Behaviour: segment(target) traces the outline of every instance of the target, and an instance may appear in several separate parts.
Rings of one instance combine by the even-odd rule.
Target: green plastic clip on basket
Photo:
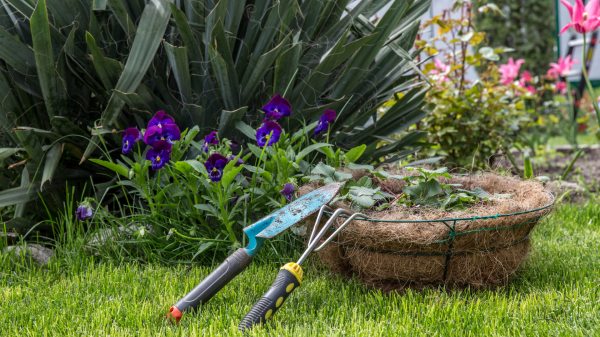
[[[491,202],[487,205],[461,212],[449,212],[452,217],[444,217],[448,212],[428,213],[426,209],[401,218],[392,212],[368,212],[369,218],[357,218],[343,230],[331,244],[317,254],[335,272],[345,274],[354,273],[369,284],[376,285],[399,284],[403,285],[456,284],[479,286],[500,285],[507,282],[527,256],[531,248],[530,234],[541,218],[548,214],[554,202],[554,196],[543,188],[540,183],[495,175],[485,175],[474,177],[453,177],[452,181],[467,184],[471,187],[480,184],[492,192],[510,192],[516,195],[511,199]]]

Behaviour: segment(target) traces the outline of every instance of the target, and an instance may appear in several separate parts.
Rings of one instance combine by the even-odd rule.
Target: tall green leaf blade
[[[224,29],[229,32],[230,32],[232,36],[238,36],[238,31],[243,15],[246,4],[246,0],[229,0],[227,4],[227,13],[225,18]],[[229,48],[232,51],[235,45],[236,39],[230,39]]]
[[[16,130],[14,131],[21,142],[22,146],[23,146],[33,162],[36,163],[40,163],[43,159],[44,152],[43,151],[39,141],[35,134],[32,130]]]
[[[92,5],[92,9],[95,11],[102,11],[106,10],[107,2],[107,0],[93,0]]]
[[[190,104],[193,102],[192,97],[192,92],[190,74],[188,63],[187,51],[186,47],[175,47],[163,40],[163,45],[165,49],[167,56],[180,91],[181,99],[184,104]]]
[[[297,43],[281,54],[277,60],[275,71],[274,94],[279,94],[283,96],[287,88],[286,97],[291,97],[291,91],[288,87],[293,87],[291,83],[296,73],[300,56],[302,49],[301,43]]]
[[[150,117],[154,109],[151,108],[144,99],[143,99],[136,93],[130,93],[126,94],[117,90],[113,90],[113,93],[117,95],[121,99],[128,105],[132,108],[142,113],[146,117]]]
[[[241,81],[243,89],[247,89],[245,85],[249,84],[249,79],[254,73],[254,69],[258,64],[259,60],[272,44],[274,40],[275,34],[279,32],[283,20],[287,14],[287,13],[292,7],[290,2],[296,0],[278,0],[270,10],[267,20],[261,30],[260,36],[256,44],[251,50],[251,56]],[[282,41],[286,41],[285,37]],[[242,97],[247,98],[243,94]]]
[[[186,11],[187,20],[191,23],[200,24],[204,23],[203,13],[204,15],[204,4],[202,0],[184,0]]]
[[[67,58],[66,52],[63,50],[60,54],[57,64],[56,71],[57,74],[56,79],[56,99],[59,112],[60,116],[67,116],[70,112],[69,89],[73,84],[73,80],[70,69],[68,67],[66,58]]]
[[[71,136],[76,135],[88,138],[88,134],[83,130],[73,123],[69,118],[60,116],[55,116],[57,117],[52,118],[50,122],[56,132],[64,136]],[[81,137],[78,141],[82,141]]]
[[[50,184],[54,175],[59,164],[60,159],[64,148],[64,144],[60,143],[55,143],[46,154],[46,155],[42,177],[42,181],[41,183],[40,190],[43,190],[44,183],[49,180]]]
[[[371,0],[363,0],[344,17],[323,33],[315,37],[316,42],[312,44],[310,49],[303,55],[300,62],[301,68],[312,69],[316,67],[322,58],[332,47],[338,43],[339,39],[347,33],[347,30],[359,14],[367,8],[371,4]],[[327,16],[331,13],[327,11],[327,7],[336,1],[331,1],[326,5],[326,9],[324,9],[323,16]],[[315,32],[319,32],[321,28],[319,26],[315,28]]]
[[[247,68],[249,57],[253,50],[261,29],[261,22],[269,9],[270,1],[260,1],[255,4],[245,32],[244,39],[237,53],[235,62],[237,75],[238,79],[243,78]]]
[[[375,35],[370,35],[345,45],[346,38],[347,34],[343,34],[321,63],[311,72],[307,81],[303,81],[303,83],[297,87],[294,97],[294,105],[297,109],[301,109],[308,105],[312,105],[321,94],[321,92],[331,72],[342,63],[352,56],[355,52],[361,48],[372,39]]]
[[[242,81],[242,96],[244,104],[247,104],[252,98],[253,93],[257,88],[257,84],[261,81],[268,70],[275,61],[287,43],[287,41],[290,37],[289,34],[287,38],[273,49],[265,54],[260,56],[254,68],[249,70],[249,74],[248,78],[244,81]]]
[[[248,108],[249,107],[243,107],[234,111],[227,111],[223,110],[221,115],[218,133],[220,137],[228,137],[234,130],[236,124],[245,114]]]
[[[73,24],[82,27],[89,27],[88,17],[81,12],[80,8],[75,0],[50,0],[47,5],[55,20],[58,27],[64,27]]]
[[[16,70],[23,74],[30,74],[35,70],[36,60],[34,51],[25,44],[21,42],[14,36],[9,33],[0,27],[0,58]]]
[[[46,189],[43,193],[40,193],[39,189],[40,183],[32,183],[32,184],[2,191],[0,191],[0,207],[3,207],[28,202],[34,200],[38,198],[40,194],[44,194],[53,190],[59,188],[53,185],[52,185]]]
[[[129,16],[125,8],[120,0],[107,0],[110,9],[121,26],[127,35],[127,39],[131,41],[134,39],[132,37],[136,35],[137,31],[135,25]],[[140,26],[141,29],[141,23]]]
[[[0,125],[8,128],[14,126],[16,121],[15,116],[22,116],[22,109],[20,104],[4,74],[0,70]],[[14,133],[6,133],[7,138],[12,140],[14,144],[20,143],[18,139]]]
[[[94,66],[106,90],[114,89],[119,79],[120,66],[117,61],[112,60],[113,62],[117,62],[117,66],[110,64],[108,59],[104,57],[104,56],[98,47],[94,38],[91,33],[87,32],[86,35],[86,41],[91,52],[92,53]]]
[[[229,83],[229,90],[231,94],[231,99],[234,107],[238,107],[240,103],[240,90],[239,83],[235,69],[235,67],[229,46],[224,28],[220,20],[216,23],[211,35],[211,42],[214,43],[213,47],[218,54],[223,60],[226,66],[228,83]]]
[[[0,148],[0,162],[5,159],[19,152],[19,149],[17,148]]]
[[[204,105],[204,109],[208,109],[219,110],[218,99],[213,84],[206,67],[200,45],[191,29],[184,13],[173,4],[169,3],[174,18],[181,37],[188,51],[191,63],[190,71],[191,69],[192,86],[194,93],[199,97],[203,98]],[[211,125],[212,119],[209,113],[203,113],[198,123],[199,127],[203,129]]]
[[[192,125],[197,127],[202,120],[203,116],[203,107],[193,104],[185,104],[182,113],[182,119],[183,125],[187,125],[191,126]]]
[[[226,109],[231,110],[235,110],[235,105],[234,105],[228,77],[227,72],[227,66],[225,62],[222,57],[218,54],[209,43],[207,46],[209,53],[212,69],[215,74],[216,80],[220,90],[222,99]]]
[[[25,17],[30,18],[34,10],[35,4],[33,1],[21,0],[5,0],[9,3],[16,9],[25,16]]]
[[[358,79],[362,78],[367,71],[370,64],[375,58],[383,46],[391,32],[412,2],[404,0],[395,0],[379,22],[372,34],[377,34],[375,38],[361,48],[348,64],[345,71],[338,80],[331,94],[331,98],[339,98],[350,93],[350,92],[356,85]]]
[[[14,217],[17,218],[22,218],[25,214],[25,213],[27,206],[27,202],[23,202],[16,205]],[[21,187],[29,186],[31,183],[28,169],[26,167],[22,170],[21,175]]]

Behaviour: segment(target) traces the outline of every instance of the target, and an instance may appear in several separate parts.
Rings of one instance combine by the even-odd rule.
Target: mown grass
[[[596,135],[590,132],[591,133],[581,133],[577,135],[578,146],[579,145],[590,145],[597,144],[598,142]],[[551,137],[548,141],[549,145],[552,147],[562,145],[569,145],[569,143],[565,137],[563,136],[558,136],[554,137]]]
[[[534,235],[534,251],[529,261],[510,284],[503,288],[485,291],[424,290],[387,295],[367,289],[355,280],[342,279],[316,267],[305,266],[305,281],[266,326],[252,331],[250,335],[263,336],[452,336],[456,335],[505,336],[600,336],[600,205],[563,205],[536,228]],[[172,326],[163,318],[167,309],[211,271],[209,267],[173,267],[95,262],[76,253],[69,258],[66,251],[47,270],[7,267],[0,271],[0,336],[81,336],[154,336],[221,336],[238,335],[237,326],[242,317],[270,286],[280,265],[272,263],[254,264],[232,282],[197,313],[185,316],[180,325]]]

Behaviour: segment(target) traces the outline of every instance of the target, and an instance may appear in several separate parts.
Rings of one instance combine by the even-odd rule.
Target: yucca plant
[[[9,227],[30,227],[35,216],[63,206],[60,190],[68,183],[84,194],[94,193],[100,200],[115,174],[85,160],[93,156],[110,157],[110,152],[120,148],[121,131],[128,126],[142,127],[155,111],[163,110],[177,119],[181,130],[199,125],[201,136],[216,129],[220,136],[244,142],[254,138],[254,130],[265,116],[258,110],[277,92],[292,102],[293,111],[286,128],[289,133],[316,121],[325,109],[337,110],[339,116],[331,131],[331,141],[344,150],[362,144],[368,145],[359,162],[396,161],[417,150],[424,133],[416,132],[393,138],[389,138],[422,119],[425,114],[421,109],[425,90],[412,73],[419,71],[412,59],[418,52],[409,53],[419,28],[421,15],[429,8],[431,0],[395,0],[380,20],[368,20],[390,1],[367,0],[355,1],[352,8],[346,8],[350,0],[270,0],[262,1],[228,0],[215,1],[185,0],[37,0],[2,0],[0,10],[0,112],[1,136],[0,207],[15,205],[15,218],[8,222]],[[403,97],[379,119],[377,111],[392,95],[403,92]]]

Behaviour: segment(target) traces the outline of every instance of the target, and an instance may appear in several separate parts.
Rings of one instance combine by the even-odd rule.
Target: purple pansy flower
[[[79,220],[85,220],[89,218],[93,215],[93,211],[90,205],[89,204],[84,202],[79,206],[78,207],[76,213],[78,221]]]
[[[326,110],[319,120],[317,126],[314,131],[315,135],[321,132],[329,130],[328,129],[329,123],[333,122],[335,120],[336,116],[336,112],[332,110]]]
[[[278,141],[282,132],[281,126],[277,123],[273,121],[267,121],[257,130],[256,137],[257,142],[260,147],[264,147],[265,145],[270,146]]]
[[[217,153],[213,153],[207,160],[204,164],[205,167],[208,172],[210,180],[214,182],[217,182],[221,180],[223,174],[223,170],[228,162],[228,159],[222,155]]]
[[[168,141],[164,140],[158,140],[153,144],[153,148],[149,150],[146,154],[146,159],[151,161],[153,170],[157,170],[161,168],[170,161],[170,157],[172,146]]]
[[[133,144],[138,141],[142,138],[141,134],[138,129],[133,127],[128,127],[124,133],[122,145],[123,145],[122,149],[122,153],[125,154],[129,153],[133,147]]]
[[[217,134],[219,134],[215,131],[214,131],[209,134],[205,136],[205,138],[202,148],[205,153],[208,153],[209,148],[211,144],[218,144],[219,142],[218,138],[217,140]]]
[[[152,126],[157,126],[160,128],[164,127],[166,125],[170,124],[174,124],[174,118],[170,116],[165,114],[165,112],[161,110],[161,111],[156,112],[156,113],[153,118],[149,121],[148,126],[149,129]]]
[[[237,167],[245,163],[244,162],[241,158],[238,158],[238,159],[234,166]],[[236,156],[235,155],[231,155],[228,159],[228,161],[232,161],[235,160]]]
[[[278,120],[284,116],[290,116],[292,109],[290,102],[286,99],[277,94],[261,109],[267,113],[266,119],[271,119]]]
[[[233,150],[237,148],[239,144],[236,140],[231,140],[229,146],[231,150]]]
[[[173,124],[166,124],[161,128],[156,125],[151,127],[147,129],[145,133],[144,138],[145,143],[151,146],[157,141],[164,140],[173,145],[173,141],[177,141],[181,139],[181,133],[177,125]]]
[[[280,191],[280,192],[287,200],[291,202],[293,194],[295,190],[295,188],[293,184],[291,183],[286,183],[284,186],[283,190]]]

